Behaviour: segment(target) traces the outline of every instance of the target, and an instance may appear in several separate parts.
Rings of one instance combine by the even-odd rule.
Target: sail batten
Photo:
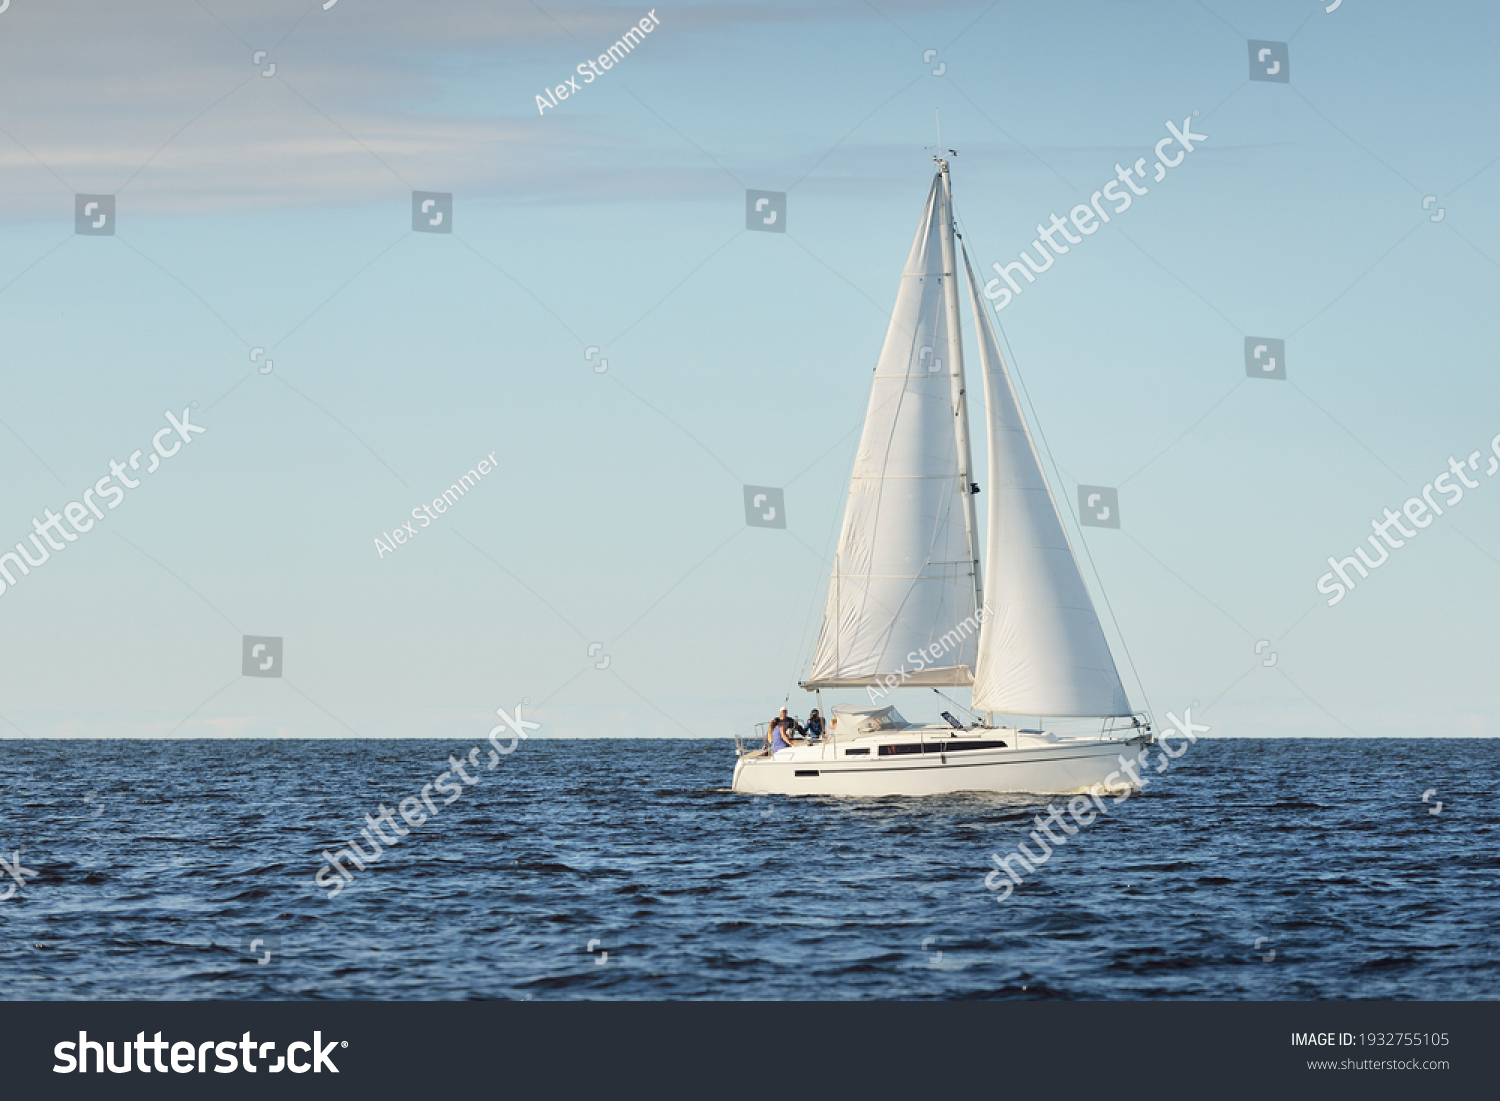
[[[868,687],[893,674],[909,684],[961,686],[971,683],[977,648],[977,631],[942,649],[943,665],[913,669],[912,654],[931,648],[975,615],[976,564],[966,515],[969,473],[956,430],[955,386],[956,262],[944,234],[950,222],[941,174],[935,178],[903,273],[885,342],[875,369],[865,423],[854,466],[820,634],[805,688]]]

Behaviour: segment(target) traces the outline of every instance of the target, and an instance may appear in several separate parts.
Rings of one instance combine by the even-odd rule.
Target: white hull
[[[733,791],[748,794],[879,796],[914,796],[969,792],[998,792],[1068,794],[1100,788],[1134,787],[1119,758],[1132,762],[1149,735],[1125,739],[1084,739],[1035,738],[1007,729],[968,732],[969,739],[981,734],[986,741],[1005,741],[1005,748],[949,750],[897,755],[880,753],[881,745],[891,746],[896,740],[889,736],[793,746],[769,756],[762,753],[741,756],[734,771]],[[899,741],[910,745],[913,731],[905,731]],[[962,746],[961,737],[945,741],[947,746]],[[927,737],[941,739],[941,731],[932,731]]]

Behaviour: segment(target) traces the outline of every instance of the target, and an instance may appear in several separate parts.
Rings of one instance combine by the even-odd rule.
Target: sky
[[[1500,732],[1493,624],[1500,588],[1500,486],[1483,473],[1500,425],[1492,301],[1500,284],[1500,220],[1484,197],[1500,180],[1493,5],[1267,2],[624,4],[242,0],[11,0],[0,32],[0,552],[23,539],[157,439],[170,456],[72,541],[0,593],[0,737],[478,737],[520,702],[545,736],[727,736],[811,699],[795,685],[811,654],[873,367],[928,188],[939,115],[962,233],[977,268],[1013,262],[1053,212],[1061,217],[1187,121],[1204,141],[995,315],[1132,704],[1209,723],[1214,736],[1492,736]],[[1383,517],[1476,450],[1479,483],[1332,606],[1318,583]],[[575,70],[653,12],[653,30],[627,58],[586,84]],[[1120,528],[1079,527],[1077,485],[1117,488]],[[746,525],[744,485],[784,489],[785,529]],[[746,190],[785,192],[785,233],[746,229]],[[497,466],[424,527],[411,516],[493,452]],[[1285,378],[1247,376],[1248,338],[1284,340]],[[452,195],[445,232],[413,231],[414,191]],[[244,676],[246,637],[281,639],[277,676]],[[81,206],[79,195],[114,197],[113,233],[79,232]],[[1286,79],[1252,79],[1251,39],[1275,45]],[[894,695],[908,718],[930,719],[947,703],[916,689]],[[539,113],[535,97],[572,76],[581,89]],[[405,520],[417,533],[384,554],[377,543]],[[983,454],[980,387],[970,375],[977,457]]]

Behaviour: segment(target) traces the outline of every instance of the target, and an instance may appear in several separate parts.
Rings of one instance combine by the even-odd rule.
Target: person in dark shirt
[[[809,739],[814,741],[821,740],[824,736],[824,725],[823,720],[818,710],[814,708],[804,729]]]
[[[805,733],[805,728],[787,713],[787,709],[783,707],[780,712],[779,721],[781,725],[783,737],[787,740],[788,744],[794,744],[794,739]]]

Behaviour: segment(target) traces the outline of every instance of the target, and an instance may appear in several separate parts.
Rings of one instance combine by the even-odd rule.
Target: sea
[[[1030,795],[973,794],[920,798],[745,797],[729,790],[735,751],[726,740],[526,740],[504,757],[466,743],[431,740],[0,741],[0,995],[7,999],[1493,999],[1500,996],[1500,740],[1235,740],[1203,737],[1139,793],[1070,835],[1005,898],[984,880],[1029,834],[1050,800]],[[372,858],[349,879],[323,868],[352,838]],[[368,814],[395,843],[379,853],[360,836]],[[453,756],[473,781],[431,788]]]

